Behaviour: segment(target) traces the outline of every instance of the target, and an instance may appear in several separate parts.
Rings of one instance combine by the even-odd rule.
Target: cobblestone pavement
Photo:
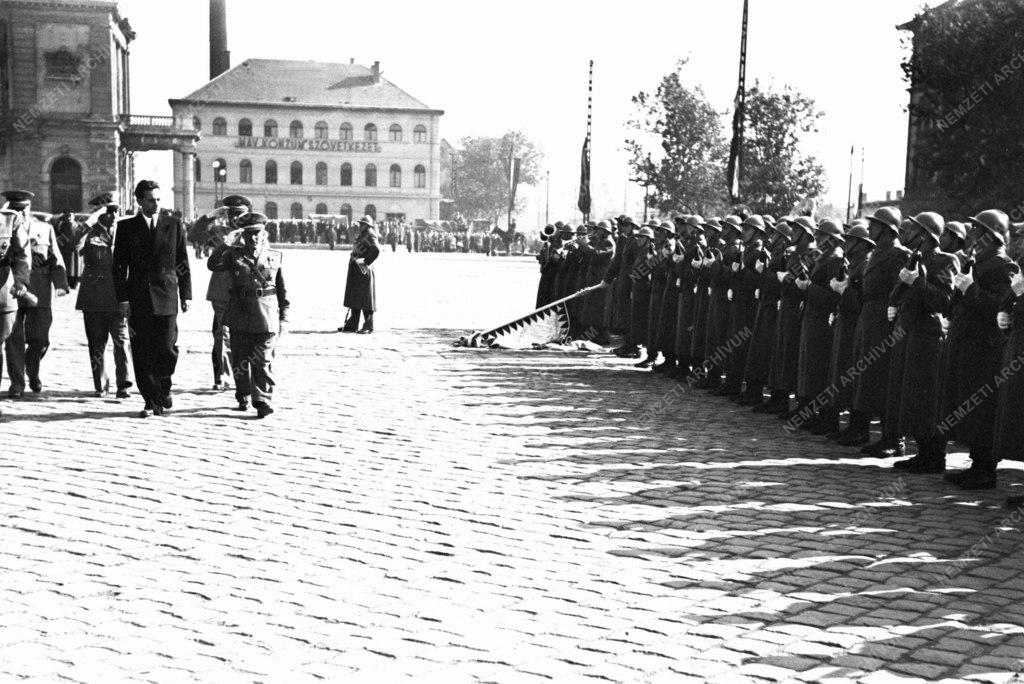
[[[182,350],[171,417],[131,418],[141,402],[91,399],[84,336],[70,298],[61,299],[41,397],[0,404],[6,414],[0,426],[0,681],[388,681],[408,676],[434,681],[803,681],[1020,680],[1024,650],[1023,512],[1001,508],[1003,497],[1024,483],[1020,470],[1005,469],[999,492],[962,493],[933,476],[898,478],[880,462],[781,430],[779,423],[644,373],[609,355],[459,350],[448,347],[458,335],[528,310],[536,269],[528,260],[386,253],[379,264],[380,330],[374,336],[335,335],[346,255],[289,250],[284,263],[295,305],[292,329],[279,347],[277,414],[264,422],[230,411],[233,396],[209,391],[209,308],[201,303],[181,320]],[[205,273],[197,268],[197,292],[204,292]]]

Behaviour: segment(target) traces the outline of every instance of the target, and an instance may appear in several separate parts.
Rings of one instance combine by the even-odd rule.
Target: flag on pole
[[[589,216],[591,205],[590,178],[590,136],[588,132],[583,145],[581,161],[581,176],[578,200],[578,208],[584,216]]]
[[[509,170],[509,216],[514,213],[517,190],[520,176],[521,158],[515,158],[510,155]]]
[[[745,84],[747,53],[747,41],[749,0],[744,0],[742,19],[740,55],[738,85],[734,102],[734,115],[732,125],[732,137],[727,168],[727,178],[731,203],[740,202],[740,180],[742,165],[743,143],[746,91]]]

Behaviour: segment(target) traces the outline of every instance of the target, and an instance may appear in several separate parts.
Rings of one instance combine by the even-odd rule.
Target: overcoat
[[[729,383],[738,389],[743,379],[758,309],[757,291],[761,283],[761,275],[756,270],[756,264],[764,256],[762,240],[755,240],[744,246],[740,270],[734,273],[732,285],[732,297],[728,338],[729,342],[734,348],[730,355],[726,370]]]
[[[785,278],[780,285],[780,293],[776,332],[769,384],[775,392],[790,393],[797,389],[801,319],[804,294],[795,284],[795,276],[801,264],[801,254],[794,249],[787,252],[785,272]]]
[[[343,306],[350,309],[365,311],[376,311],[375,276],[372,264],[378,257],[380,253],[379,243],[375,231],[367,230],[356,240],[350,255]],[[354,260],[358,258],[363,258],[367,273],[363,273]]]
[[[798,369],[797,395],[817,399],[829,385],[829,366],[831,354],[833,333],[831,320],[841,297],[830,287],[830,281],[838,276],[843,266],[843,251],[838,248],[833,251],[819,256],[810,272],[810,283],[806,290],[801,324]]]
[[[759,277],[759,287],[760,295],[744,373],[745,379],[748,385],[764,386],[769,384],[777,330],[780,290],[780,285],[776,274],[785,270],[786,254],[783,244],[770,257]]]
[[[698,247],[695,243],[686,250],[683,260],[674,264],[674,272],[679,288],[676,318],[675,354],[678,359],[682,360],[691,358],[691,351],[696,300],[697,280],[700,270],[693,267],[692,262],[699,258]]]
[[[864,268],[868,259],[849,264],[848,275],[849,285],[840,297],[833,329],[833,341],[830,355],[829,370],[829,382],[833,393],[829,402],[830,406],[841,410],[851,408],[853,400],[854,377],[853,362],[854,336],[862,305],[862,291]]]
[[[609,235],[595,236],[588,244],[581,247],[587,266],[584,280],[580,287],[589,287],[603,282],[607,274],[615,254],[615,244]],[[591,327],[602,328],[605,324],[605,312],[610,294],[610,289],[606,288],[592,292],[583,297],[581,319],[581,323],[584,329]]]
[[[1024,296],[1012,298],[1004,308],[1012,314],[1013,320],[1004,348],[1002,367],[1011,370],[1006,381],[999,389],[994,437],[994,458],[999,459],[1024,460]]]

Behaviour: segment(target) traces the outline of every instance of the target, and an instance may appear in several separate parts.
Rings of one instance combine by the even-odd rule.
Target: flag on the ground
[[[461,338],[454,346],[473,347],[498,347],[512,349],[522,349],[553,342],[562,343],[567,340],[569,330],[566,302],[584,296],[598,289],[608,287],[604,282],[576,292],[569,296],[546,305],[533,311],[526,315],[492,329],[476,332],[469,336]]]
[[[590,137],[589,132],[583,144],[581,162],[581,176],[578,200],[578,208],[584,216],[590,215],[591,203],[590,180],[591,175],[590,160]]]

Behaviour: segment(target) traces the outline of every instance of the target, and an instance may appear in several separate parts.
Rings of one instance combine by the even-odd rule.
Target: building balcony
[[[119,120],[122,132],[121,137],[123,146],[130,151],[137,152],[156,150],[172,150],[184,153],[195,153],[197,144],[201,136],[200,132],[192,127],[190,123],[186,126],[180,121],[171,116],[162,116],[123,114]]]

